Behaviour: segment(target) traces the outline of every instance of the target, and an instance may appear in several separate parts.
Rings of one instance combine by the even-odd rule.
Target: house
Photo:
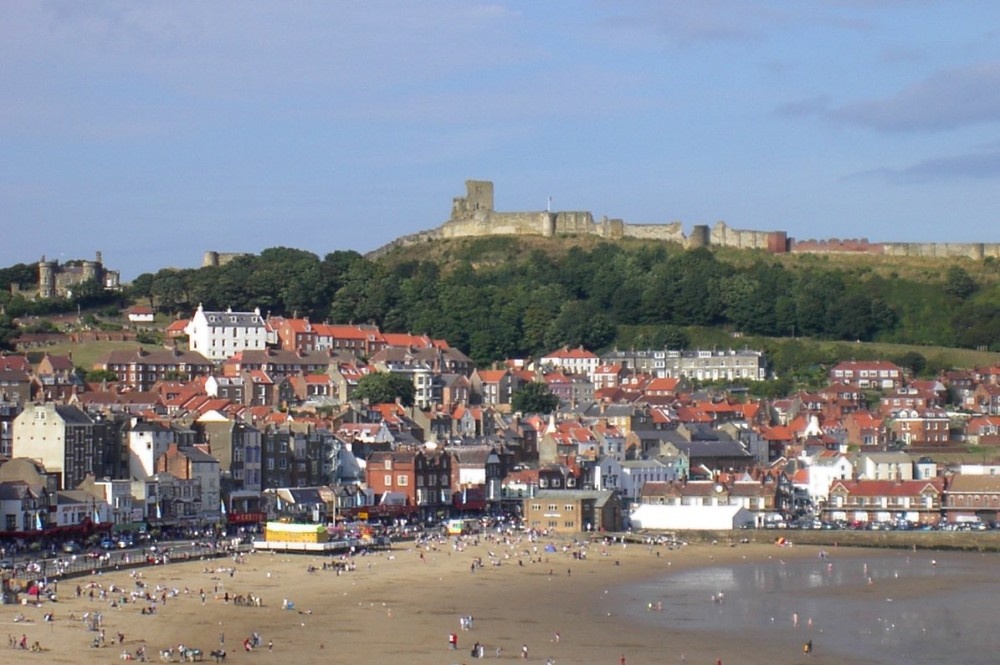
[[[130,323],[152,323],[155,317],[153,309],[151,307],[144,305],[134,305],[126,311],[126,315]]]
[[[317,349],[317,329],[310,323],[308,318],[293,318],[271,317],[267,323],[276,332],[279,347],[284,350],[295,351],[312,351]]]
[[[914,474],[913,461],[909,454],[897,450],[897,452],[871,452],[863,453],[858,456],[855,468],[859,479],[884,480],[914,480]]]
[[[990,475],[957,474],[949,478],[945,494],[944,512],[946,520],[951,523],[972,522],[995,523],[1000,517],[1000,476]]]
[[[60,489],[75,488],[90,474],[100,478],[105,476],[118,477],[121,463],[121,447],[117,424],[104,419],[96,420],[76,406],[46,403],[27,405],[14,421],[13,453],[19,457],[26,457],[37,460],[50,472],[61,476]]]
[[[882,416],[895,417],[902,409],[916,409],[921,410],[931,408],[939,408],[945,403],[940,393],[932,387],[926,387],[922,388],[915,384],[909,386],[901,387],[882,397],[880,401],[879,411]]]
[[[982,414],[989,415],[1000,415],[1000,385],[989,383],[981,383],[973,390],[971,395],[966,401],[966,405]]]
[[[108,371],[116,375],[120,384],[134,391],[149,391],[154,384],[164,380],[177,379],[188,381],[200,376],[207,376],[213,371],[213,363],[201,353],[194,351],[186,351],[175,348],[149,351],[140,347],[134,351],[124,349],[112,350],[95,362],[93,369]]]
[[[817,505],[822,505],[828,502],[831,485],[838,480],[848,480],[854,478],[854,465],[847,456],[835,452],[823,451],[806,460],[808,464],[794,475],[793,482],[797,489],[805,491],[810,501]]]
[[[358,358],[369,358],[385,348],[387,344],[382,334],[375,325],[343,325],[313,324],[312,327],[315,332],[317,350],[346,351]]]
[[[542,367],[547,367],[561,370],[567,373],[590,377],[601,363],[599,357],[581,346],[573,349],[564,346],[540,358],[538,363]]]
[[[640,374],[649,374],[659,378],[685,378],[703,381],[755,381],[764,380],[768,377],[767,360],[763,352],[747,349],[704,350],[700,349],[685,351],[663,349],[659,350],[617,350],[604,354],[600,359],[601,364],[619,364]]]
[[[233,312],[230,308],[225,311],[206,311],[200,305],[186,327],[184,332],[188,335],[190,351],[199,353],[209,360],[216,361],[224,360],[241,351],[253,350],[260,351],[266,348],[270,331],[261,315],[259,308],[251,312]]]
[[[156,466],[157,474],[167,474],[184,481],[196,481],[201,494],[196,499],[200,508],[192,515],[200,519],[218,522],[221,515],[220,470],[219,460],[195,446],[181,447],[176,443],[170,443],[164,453],[157,459]],[[191,511],[185,511],[184,516],[191,516]]]
[[[966,441],[971,445],[977,445],[1000,446],[1000,416],[976,416],[969,419],[965,429]]]
[[[830,499],[823,511],[824,520],[841,521],[865,523],[902,522],[913,524],[937,524],[940,520],[943,505],[944,479],[935,479],[905,481],[897,480],[838,480],[833,482],[829,491]]]
[[[885,420],[866,410],[859,410],[844,416],[841,422],[846,438],[846,443],[864,448],[878,448],[886,445],[889,439]]]
[[[513,393],[521,387],[520,382],[509,369],[498,369],[496,370],[474,370],[470,379],[472,393],[477,396],[481,404],[491,406],[506,412],[510,412]]]
[[[32,379],[25,371],[12,369],[0,369],[0,402],[4,403],[23,404],[27,402],[31,399],[32,391]]]
[[[645,485],[639,497],[639,506],[630,514],[631,526],[635,529],[733,529],[754,523],[756,513],[760,514],[773,509],[775,501],[775,490],[753,481],[752,488],[740,488],[737,494],[732,493],[732,486],[718,480],[705,481],[684,481],[650,482]],[[748,506],[753,506],[754,513]]]
[[[624,513],[622,505],[616,494],[610,491],[588,490],[569,490],[553,491],[539,490],[533,496],[522,500],[524,523],[528,528],[555,533],[576,533],[596,531],[621,531],[624,525]]]
[[[675,467],[669,466],[656,459],[642,460],[619,461],[612,456],[607,456],[600,459],[594,470],[594,488],[600,490],[610,490],[618,492],[624,501],[638,501],[645,484],[650,482],[659,483],[665,483],[680,478]]]
[[[903,386],[905,377],[901,368],[892,362],[876,360],[872,361],[852,361],[840,362],[829,370],[828,377],[831,382],[838,382],[862,389],[883,390],[894,390]]]
[[[619,363],[599,364],[591,374],[591,377],[595,391],[610,388],[618,388],[627,373],[624,367]]]
[[[892,432],[896,440],[902,442],[911,447],[938,447],[947,445],[950,439],[950,419],[945,411],[938,409],[901,409],[892,423]]]
[[[147,521],[154,527],[175,526],[196,526],[205,520],[202,501],[201,477],[196,475],[188,478],[181,478],[166,472],[159,472],[146,481],[133,481],[133,493],[144,507]],[[137,485],[145,488],[137,492]],[[216,503],[216,516],[220,505]]]

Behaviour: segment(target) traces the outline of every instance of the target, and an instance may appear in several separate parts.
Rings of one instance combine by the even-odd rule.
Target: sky
[[[1000,2],[901,0],[575,0],[267,1],[253,0],[0,1],[0,265],[93,257],[96,250],[125,280],[166,267],[197,268],[205,251],[248,252],[284,245],[324,255],[335,250],[370,251],[399,236],[440,226],[467,179],[492,180],[499,211],[545,210],[584,210],[633,223],[727,224],[738,229],[784,230],[793,238],[868,238],[873,241],[1000,242]]]

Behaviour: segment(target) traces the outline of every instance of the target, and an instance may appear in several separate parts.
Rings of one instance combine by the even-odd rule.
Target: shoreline
[[[629,663],[681,662],[681,652],[692,662],[789,662],[789,645],[755,646],[754,661],[741,656],[743,636],[715,635],[708,645],[703,634],[672,627],[657,632],[619,612],[616,590],[704,566],[767,562],[777,555],[790,560],[816,557],[821,547],[692,543],[679,549],[636,544],[576,545],[569,539],[493,542],[484,539],[456,550],[450,541],[419,547],[410,542],[391,550],[353,558],[356,570],[339,574],[321,567],[331,557],[250,553],[237,564],[232,558],[188,562],[103,573],[60,582],[58,602],[35,607],[3,606],[0,615],[10,634],[21,633],[42,645],[45,663],[106,663],[145,644],[147,660],[159,660],[158,650],[182,643],[202,649],[205,657],[222,642],[229,659],[282,663],[294,655],[296,662],[469,663],[474,642],[483,643],[488,658],[519,660],[522,644],[530,648],[526,662],[617,663],[623,654]],[[111,603],[123,593],[90,600],[87,585],[136,591],[139,583],[156,590],[169,589],[166,603],[157,602],[155,614],[141,614],[146,602]],[[83,613],[103,613],[107,647],[89,647],[96,634],[82,623]],[[233,596],[250,594],[263,598],[262,607],[235,606]],[[263,647],[246,654],[241,642],[255,631],[261,635]],[[885,554],[881,551],[854,549],[836,552],[837,557]],[[833,654],[816,653],[810,663],[833,662]],[[460,630],[459,617],[474,616],[471,630]],[[11,616],[20,611],[34,623],[11,623]],[[448,634],[458,634],[458,649],[448,650]],[[119,632],[125,635],[124,644],[109,644]],[[55,612],[54,622],[40,620],[44,612]],[[87,591],[78,599],[72,590],[79,584]],[[841,664],[875,662],[836,658]],[[549,542],[558,543],[557,552],[544,552]],[[286,599],[294,604],[292,609],[281,609]]]

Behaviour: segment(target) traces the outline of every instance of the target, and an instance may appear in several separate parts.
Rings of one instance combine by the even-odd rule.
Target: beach
[[[695,626],[658,623],[656,602],[670,603],[670,596],[644,595],[643,586],[697,569],[823,561],[825,566],[862,557],[884,557],[887,553],[855,549],[825,552],[817,546],[780,547],[762,544],[690,544],[678,549],[637,544],[576,545],[570,540],[545,538],[505,542],[480,536],[478,544],[446,541],[423,547],[404,541],[388,551],[350,558],[352,569],[338,574],[322,556],[252,553],[239,558],[208,559],[68,579],[59,583],[58,603],[0,607],[0,620],[14,641],[38,642],[43,651],[18,656],[52,663],[110,663],[145,646],[147,660],[160,662],[160,650],[182,645],[201,649],[207,662],[213,649],[225,648],[228,662],[285,663],[470,663],[472,646],[480,642],[485,659],[534,663],[598,663],[635,665],[649,663],[878,663],[879,656],[847,655],[832,648],[833,635],[809,634],[804,615],[802,631],[755,635],[742,630],[705,631],[704,621]],[[917,593],[924,580],[893,579],[895,596]],[[261,598],[261,606],[234,603],[234,596]],[[91,623],[100,612],[103,646],[92,646],[101,633]],[[817,648],[804,655],[802,645],[813,638]],[[256,633],[257,645],[247,652],[244,642]],[[449,649],[449,634],[457,635],[457,649]],[[869,593],[863,586],[847,593]],[[718,601],[705,595],[706,607]],[[20,612],[26,621],[13,621]]]

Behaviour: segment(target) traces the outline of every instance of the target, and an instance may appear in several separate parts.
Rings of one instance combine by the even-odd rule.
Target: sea
[[[811,639],[815,655],[841,655],[845,660],[896,665],[938,665],[952,661],[970,665],[1000,662],[1000,554],[895,551],[861,556],[854,553],[839,558],[836,552],[807,559],[782,559],[780,549],[766,562],[711,566],[666,575],[653,581],[620,589],[619,599],[626,614],[636,621],[710,636],[724,634],[751,648],[753,644],[787,643],[789,649],[798,650]]]

